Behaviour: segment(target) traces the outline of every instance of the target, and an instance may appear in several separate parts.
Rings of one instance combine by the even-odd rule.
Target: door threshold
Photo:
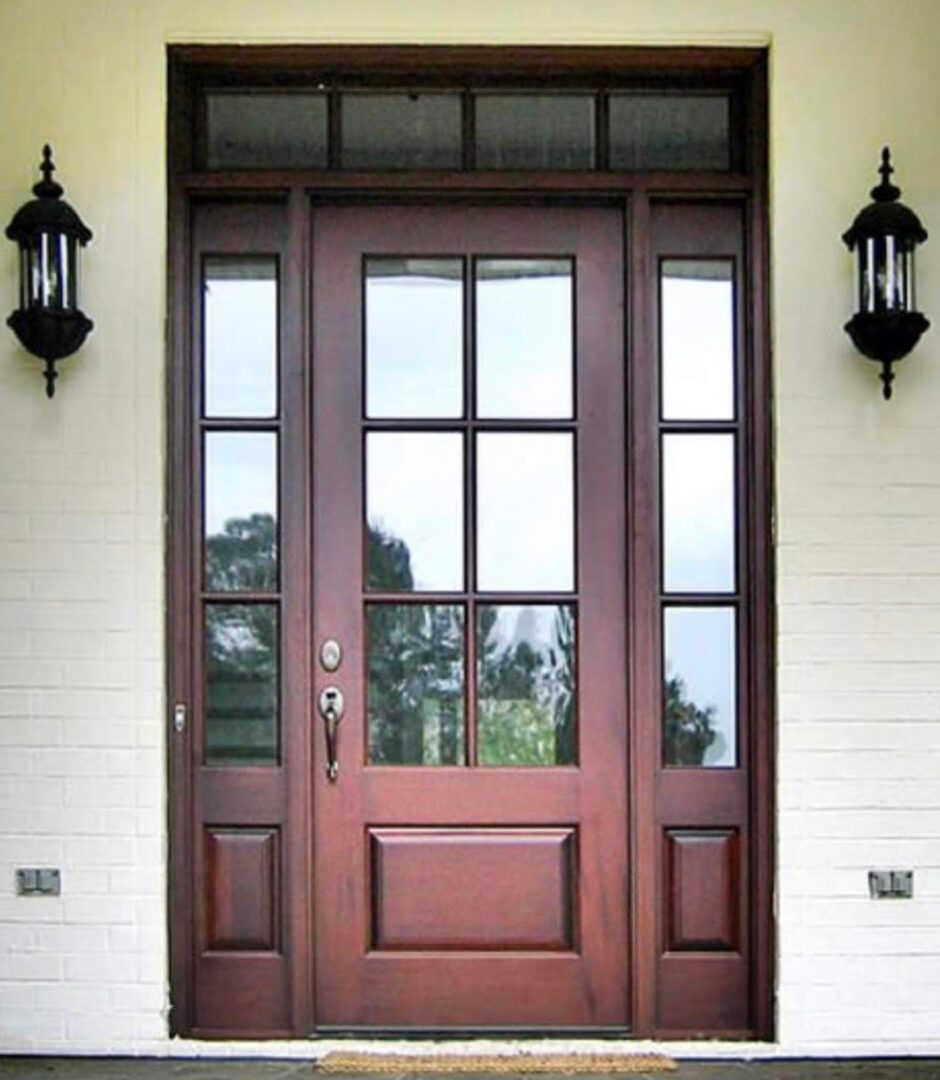
[[[311,1034],[314,1038],[398,1040],[419,1039],[477,1039],[481,1038],[514,1039],[571,1039],[584,1038],[619,1039],[632,1037],[631,1028],[622,1026],[606,1027],[554,1027],[550,1028],[534,1027],[505,1027],[495,1026],[473,1027],[364,1027],[320,1026]]]

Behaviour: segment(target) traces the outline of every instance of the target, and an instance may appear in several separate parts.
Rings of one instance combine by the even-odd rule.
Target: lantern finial
[[[64,189],[52,179],[52,174],[56,168],[52,160],[52,149],[48,143],[43,146],[43,160],[39,167],[43,175],[43,179],[35,184],[33,188],[33,194],[40,198],[50,198],[57,199],[62,196]]]

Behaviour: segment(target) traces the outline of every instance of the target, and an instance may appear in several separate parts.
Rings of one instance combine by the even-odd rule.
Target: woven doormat
[[[668,1072],[676,1069],[676,1063],[666,1056],[646,1054],[548,1054],[422,1055],[330,1052],[315,1065],[316,1070],[326,1073],[488,1073],[515,1074],[538,1073],[570,1074],[595,1074]]]

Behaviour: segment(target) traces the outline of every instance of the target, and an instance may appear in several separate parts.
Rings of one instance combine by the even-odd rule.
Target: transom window
[[[728,85],[671,87],[556,89],[535,84],[463,89],[322,86],[254,89],[207,86],[201,94],[204,134],[196,153],[197,167],[210,170],[247,169],[497,171],[689,171],[729,171],[741,167],[743,142],[737,91]]]

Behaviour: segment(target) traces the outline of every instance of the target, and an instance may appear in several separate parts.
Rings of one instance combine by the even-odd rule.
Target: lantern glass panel
[[[39,234],[39,263],[40,289],[39,306],[48,310],[60,310],[66,306],[65,299],[71,287],[69,268],[69,243],[74,244],[74,241],[58,233],[44,231]]]
[[[69,311],[77,308],[77,278],[78,256],[78,243],[75,237],[61,234],[58,238],[60,274],[61,287],[58,306]]]
[[[43,278],[40,237],[36,235],[30,237],[24,242],[23,253],[25,259],[24,286],[26,297],[25,307],[32,308],[41,307],[43,302]]]
[[[29,308],[31,300],[31,286],[32,276],[30,250],[27,241],[22,241],[19,248],[20,262],[20,309],[25,310]]]
[[[858,264],[859,310],[865,313],[915,311],[914,288],[913,243],[909,240],[889,235],[868,237],[858,246]]]

